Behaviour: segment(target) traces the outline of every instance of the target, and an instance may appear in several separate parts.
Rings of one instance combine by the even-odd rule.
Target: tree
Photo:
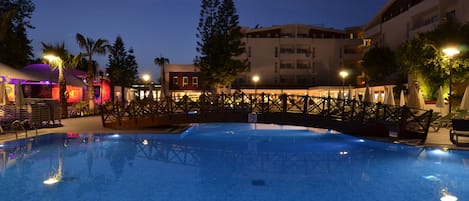
[[[30,19],[35,8],[34,3],[30,0],[2,0],[0,3],[0,62],[7,64],[16,68],[20,68],[26,65],[33,57],[32,48],[30,44],[31,42],[27,36],[27,29],[34,29],[29,20]]]
[[[160,84],[162,85],[163,97],[165,97],[167,96],[169,92],[167,91],[167,87],[165,79],[165,64],[169,64],[169,59],[162,56],[161,56],[154,59],[154,63],[159,66],[160,66],[161,72]]]
[[[407,41],[401,45],[397,51],[397,58],[398,64],[402,73],[411,74],[418,78],[422,84],[420,85],[427,99],[435,99],[439,86],[443,86],[445,82],[449,85],[449,79],[450,71],[449,65],[452,64],[452,69],[451,76],[455,82],[461,82],[469,79],[469,69],[468,60],[469,56],[467,48],[460,47],[461,53],[450,63],[441,50],[449,45],[464,44],[469,44],[469,24],[461,25],[455,19],[449,18],[445,22],[439,25],[435,30],[417,35],[412,39]]]
[[[242,35],[239,23],[239,18],[236,12],[235,6],[232,0],[202,0],[199,22],[196,35],[199,39],[196,50],[201,55],[195,58],[195,65],[200,68],[201,82],[206,87],[213,87],[219,89],[224,87],[235,80],[236,76],[240,73],[246,70],[247,66],[245,60],[236,59],[244,52],[243,42],[241,41]]]
[[[122,39],[119,35],[115,40],[114,44],[110,47],[109,58],[106,70],[109,76],[111,83],[111,90],[114,90],[114,86],[130,87],[134,83],[138,80],[138,66],[133,55],[133,48],[126,52],[126,49]],[[123,101],[123,96],[121,96],[121,97]],[[122,93],[123,95],[123,88]]]
[[[391,74],[397,72],[395,58],[395,56],[391,49],[387,47],[373,47],[363,55],[363,62],[362,64],[364,68],[365,74],[369,77],[370,81],[376,81],[385,80]]]
[[[86,38],[78,32],[76,35],[76,39],[80,47],[86,51],[80,54],[84,55],[83,56],[87,57],[88,63],[88,69],[87,67],[88,76],[87,81],[88,79],[87,99],[89,103],[89,109],[92,114],[95,110],[94,99],[94,80],[96,72],[93,63],[93,56],[96,54],[100,55],[104,55],[107,51],[108,47],[108,41],[100,38],[96,40],[96,41],[90,38]]]
[[[65,47],[64,43],[53,44],[43,43],[42,41],[43,53],[45,55],[52,55],[56,57],[56,59],[51,59],[49,62],[50,67],[53,68],[52,70],[58,69],[59,73],[58,81],[59,87],[59,102],[60,100],[62,118],[68,117],[67,107],[66,92],[66,80],[64,76],[64,68],[72,68],[76,65],[78,60],[80,56],[75,56],[71,55]]]

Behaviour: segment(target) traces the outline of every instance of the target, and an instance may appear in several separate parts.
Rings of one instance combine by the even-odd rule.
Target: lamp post
[[[254,75],[252,78],[253,83],[254,81],[255,93],[253,94],[257,95],[257,83],[260,79],[261,78],[257,75]]]
[[[342,92],[343,94],[345,89],[344,86],[346,77],[349,75],[347,71],[343,70],[339,72],[339,74],[342,79]]]
[[[48,54],[43,56],[44,59],[48,60],[50,65],[57,67],[59,70],[58,80],[59,88],[59,99],[61,107],[62,112],[61,116],[65,119],[68,115],[67,108],[67,98],[65,92],[66,94],[66,81],[64,76],[63,61],[60,57],[50,54]]]
[[[144,79],[144,83],[145,85],[149,84],[150,79],[150,75],[148,74],[144,74],[142,77],[143,81]],[[149,85],[149,93],[148,97],[150,97],[151,93],[152,93],[151,88]],[[145,93],[145,86],[144,88],[144,95]]]
[[[450,116],[451,118],[451,113],[452,91],[452,70],[453,60],[454,56],[458,55],[460,52],[457,48],[453,47],[447,47],[442,50],[446,57],[448,57],[449,61],[449,86],[448,105],[448,113]]]

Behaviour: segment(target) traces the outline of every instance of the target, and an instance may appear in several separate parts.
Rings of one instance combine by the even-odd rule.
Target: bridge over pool
[[[241,122],[287,124],[333,129],[355,135],[367,136],[388,137],[390,131],[397,133],[400,139],[420,139],[422,143],[425,141],[432,118],[432,110],[422,110],[411,108],[405,106],[401,107],[375,103],[363,102],[353,99],[340,99],[329,97],[321,97],[280,94],[250,94],[238,93],[236,94],[203,94],[199,96],[185,96],[177,98],[149,99],[134,101],[128,104],[109,104],[101,106],[103,126],[119,129],[137,129],[188,123],[219,122]]]

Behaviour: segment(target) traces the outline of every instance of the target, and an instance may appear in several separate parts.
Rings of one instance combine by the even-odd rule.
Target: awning
[[[58,83],[58,69],[53,70],[52,72],[50,66],[47,64],[31,64],[20,70],[25,73],[37,75],[39,78],[40,76],[40,81],[48,81],[52,83]],[[83,72],[78,70],[72,69],[65,69],[64,74],[66,81],[67,85],[77,86],[78,87],[84,87],[87,85],[77,76],[82,76]],[[76,73],[81,72],[80,75]]]
[[[38,76],[34,74],[26,73],[18,69],[13,68],[1,63],[0,64],[0,77],[2,77],[7,80],[14,79],[26,80],[31,81],[41,81],[41,78]]]

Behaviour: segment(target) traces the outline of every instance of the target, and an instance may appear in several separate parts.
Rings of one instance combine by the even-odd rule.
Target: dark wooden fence
[[[101,109],[103,126],[121,129],[130,128],[142,128],[177,123],[186,123],[222,121],[249,122],[248,115],[257,115],[258,122],[269,123],[290,123],[308,126],[321,126],[314,123],[326,120],[330,122],[354,123],[358,126],[363,125],[380,125],[391,131],[396,131],[401,139],[420,139],[425,141],[432,118],[432,110],[427,111],[405,107],[400,107],[374,103],[361,102],[357,100],[339,99],[328,97],[321,97],[278,94],[222,94],[194,96],[185,96],[178,98],[168,98],[160,100],[147,99],[131,102],[125,105],[121,104],[113,104],[103,105]],[[288,120],[293,117],[294,121]]]

